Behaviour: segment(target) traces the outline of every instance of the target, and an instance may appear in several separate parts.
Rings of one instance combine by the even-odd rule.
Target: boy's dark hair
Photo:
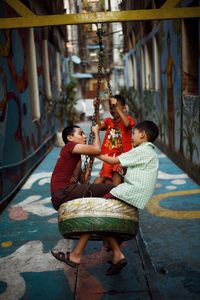
[[[136,123],[135,129],[139,129],[137,130],[142,131],[144,130],[145,131],[149,142],[153,143],[158,136],[159,134],[159,130],[157,126],[154,122],[150,121],[145,121],[141,122],[137,124]]]
[[[116,95],[114,95],[113,98],[117,99],[118,102],[123,106],[127,105],[126,104],[126,101],[124,97],[118,94]]]
[[[80,128],[80,127],[76,125],[71,125],[73,126],[68,126],[63,129],[62,134],[62,138],[64,143],[67,144],[68,142],[67,136],[69,135],[73,135],[73,134],[75,130],[75,128]]]

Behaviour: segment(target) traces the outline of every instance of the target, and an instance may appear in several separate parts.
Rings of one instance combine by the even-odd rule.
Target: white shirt
[[[157,154],[154,149],[154,145],[149,142],[142,144],[119,156],[118,157],[122,166],[127,167],[127,171],[124,179],[124,183],[120,184],[114,188],[110,191],[112,195],[126,202],[131,205],[141,209],[143,209],[147,203],[150,199],[154,191],[158,173],[159,162]]]

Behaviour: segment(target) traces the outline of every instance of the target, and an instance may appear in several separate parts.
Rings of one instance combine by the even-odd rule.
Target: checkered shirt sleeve
[[[125,153],[122,154],[118,157],[122,166],[127,167],[127,172],[124,179],[124,183],[121,184],[113,189],[112,189],[111,193],[118,198],[130,204],[139,208],[143,209],[152,196],[156,183],[159,163],[158,162],[158,157],[154,149],[154,145],[151,143],[145,143]]]

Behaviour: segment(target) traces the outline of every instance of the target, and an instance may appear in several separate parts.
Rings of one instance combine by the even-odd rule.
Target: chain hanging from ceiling
[[[106,70],[104,58],[104,51],[103,36],[105,32],[103,30],[103,24],[101,24],[103,23],[97,24],[97,31],[96,33],[98,37],[98,43],[99,47],[98,56],[98,65],[97,80],[96,99],[94,107],[94,113],[92,119],[92,123],[89,136],[88,143],[88,144],[92,144],[94,138],[92,130],[92,126],[96,125],[97,121],[97,115],[99,111],[100,101],[100,95],[101,83],[103,79],[105,79],[107,84],[110,99],[112,96],[112,89],[109,81],[109,77],[107,72]],[[94,160],[94,156],[86,156],[86,157],[83,168],[82,177],[82,181],[84,181],[85,175],[88,167],[89,167],[88,174],[89,174],[87,179],[86,182],[89,182],[91,175],[92,168]]]

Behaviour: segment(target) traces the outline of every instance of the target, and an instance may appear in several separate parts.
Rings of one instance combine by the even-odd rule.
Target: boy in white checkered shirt
[[[143,209],[153,194],[157,178],[159,163],[158,157],[154,147],[153,143],[158,136],[159,132],[157,125],[151,121],[143,121],[135,126],[133,138],[133,149],[116,157],[110,157],[102,154],[96,157],[102,160],[113,165],[121,163],[122,167],[127,167],[127,171],[124,180],[124,182],[113,188],[109,193],[105,195],[105,198],[116,198],[124,201],[127,203],[140,209]]]

